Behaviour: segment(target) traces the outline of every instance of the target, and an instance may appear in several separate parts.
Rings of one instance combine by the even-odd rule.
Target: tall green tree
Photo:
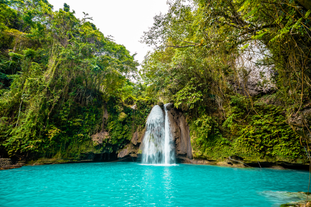
[[[229,118],[232,125],[241,127],[247,131],[244,121],[255,116],[265,123],[264,113],[267,113],[256,105],[263,97],[241,97],[237,89],[242,90],[247,86],[240,85],[241,80],[246,79],[249,72],[239,60],[245,58],[244,53],[253,50],[252,45],[258,45],[262,48],[257,51],[261,55],[254,64],[270,68],[274,74],[270,79],[275,88],[274,101],[277,105],[285,108],[285,122],[293,128],[289,128],[293,142],[300,145],[299,153],[294,156],[303,156],[303,146],[307,147],[308,138],[306,134],[310,131],[307,118],[302,133],[293,130],[294,128],[289,121],[293,116],[297,116],[302,110],[310,105],[310,74],[311,19],[310,15],[311,11],[306,1],[248,0],[230,0],[210,1],[194,0],[189,1],[175,0],[169,2],[169,13],[155,16],[153,27],[143,35],[142,41],[156,49],[149,54],[144,63],[141,77],[149,84],[151,94],[167,101],[174,101],[176,107],[183,109],[188,115],[189,121],[193,123],[194,129],[199,133],[204,126],[197,123],[205,123],[207,129],[212,126],[208,136],[211,141],[215,137],[225,136],[229,139],[233,136],[241,136],[234,133],[237,128],[228,129],[226,124],[222,126]],[[232,114],[241,113],[233,110],[237,103],[242,104],[245,111],[232,121]],[[212,121],[202,121],[206,116],[213,117]],[[257,135],[259,141],[263,143],[263,136]],[[231,144],[235,144],[235,140],[230,140]],[[205,137],[198,134],[194,137]],[[275,136],[268,139],[276,139]]]
[[[63,5],[65,10],[53,11],[51,6],[47,1],[37,0],[26,0],[24,1],[8,1],[0,5],[2,10],[0,18],[1,40],[1,52],[0,119],[0,150],[7,153],[11,156],[24,157],[39,156],[52,156],[59,152],[66,151],[76,148],[80,150],[82,143],[91,143],[90,136],[100,130],[102,123],[102,114],[105,103],[112,97],[119,96],[118,92],[127,84],[127,74],[135,74],[137,64],[126,48],[105,37],[89,19],[88,15],[80,21],[70,10],[68,4]]]

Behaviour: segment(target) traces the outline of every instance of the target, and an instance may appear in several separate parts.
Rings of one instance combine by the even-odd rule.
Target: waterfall
[[[149,115],[147,121],[146,126],[146,130],[145,135],[143,140],[143,144],[142,163],[145,164],[156,164],[167,165],[175,163],[175,152],[174,145],[170,131],[170,127],[167,109],[166,110],[167,103],[164,107],[165,111],[165,118],[162,110],[159,105],[154,106]]]
[[[169,121],[167,107],[170,104],[166,104],[164,105],[165,113],[165,148],[165,164],[174,164],[175,162],[175,149],[174,144],[171,133],[170,127],[170,123]]]
[[[164,144],[163,140],[165,135],[164,128],[164,119],[163,112],[159,105],[155,105],[149,114],[146,125],[146,130],[143,142],[143,146],[142,162],[145,164],[157,164],[162,163],[163,157],[163,150]]]

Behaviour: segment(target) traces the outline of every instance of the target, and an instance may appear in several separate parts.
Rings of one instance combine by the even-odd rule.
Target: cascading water
[[[159,105],[155,105],[149,114],[146,125],[146,130],[143,142],[143,146],[142,163],[147,164],[155,164],[162,163],[163,157],[163,148],[164,144],[163,140],[165,135],[164,128],[164,121],[163,112]]]
[[[169,121],[166,107],[167,103],[164,107],[165,109],[165,118],[162,110],[159,105],[154,106],[149,115],[147,120],[146,127],[147,125],[145,135],[143,140],[143,144],[142,163],[145,164],[161,164],[167,165],[175,163],[175,152],[174,145],[170,131]]]
[[[165,146],[164,144],[165,150],[165,164],[174,164],[175,162],[175,149],[173,140],[171,134],[170,127],[170,123],[169,121],[167,107],[170,104],[166,104],[164,105],[165,113]]]

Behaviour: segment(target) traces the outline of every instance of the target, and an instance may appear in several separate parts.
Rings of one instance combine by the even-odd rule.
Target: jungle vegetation
[[[309,1],[297,0],[221,0],[217,1],[205,0],[174,0],[168,1],[169,7],[168,13],[155,16],[153,27],[143,35],[142,41],[156,49],[145,60],[141,74],[144,80],[150,85],[147,92],[165,101],[173,101],[176,107],[184,111],[192,129],[192,143],[195,150],[195,157],[212,158],[226,157],[234,154],[259,160],[283,160],[304,162],[309,154],[309,141],[311,137],[310,95],[311,79],[311,6]],[[252,71],[257,71],[261,77],[256,86],[261,89],[259,93],[249,94],[252,80]]]
[[[146,57],[141,70],[137,71],[138,64],[128,50],[100,32],[91,21],[87,13],[82,19],[77,19],[66,3],[63,8],[56,12],[47,0],[0,0],[0,155],[28,159],[47,157],[80,158],[84,154],[91,152],[116,152],[124,147],[138,128],[143,128],[145,120],[153,105],[159,102],[172,102],[178,110],[182,110],[190,126],[195,158],[217,159],[232,155],[237,155],[256,160],[279,160],[305,163],[308,159],[310,150],[311,128],[311,15],[311,6],[308,0],[168,0],[169,8],[168,13],[155,16],[153,26],[143,34],[141,41],[154,48]],[[90,136],[102,131],[104,126],[110,136],[99,145],[93,142]],[[257,71],[260,81],[255,82],[257,93],[251,93],[252,71]],[[106,108],[109,114],[108,121],[102,118]],[[134,111],[132,105],[138,107]]]
[[[0,141],[0,156],[16,157],[20,159],[58,156],[65,158],[79,158],[81,154],[93,151],[112,152],[123,147],[128,140],[131,133],[137,125],[133,123],[132,112],[129,107],[136,103],[143,119],[149,107],[145,107],[149,99],[144,96],[144,84],[132,84],[129,78],[135,79],[138,64],[128,50],[102,34],[90,20],[91,19],[86,13],[83,19],[77,19],[67,3],[58,11],[53,11],[52,6],[45,0],[14,0],[10,1],[1,1],[0,6]],[[92,143],[90,136],[102,130],[104,108],[108,109],[111,116],[108,125],[111,135],[100,147]],[[128,118],[118,119],[118,115],[124,111],[128,112]],[[135,123],[145,124],[141,119],[137,118]],[[117,120],[111,120],[114,116]]]

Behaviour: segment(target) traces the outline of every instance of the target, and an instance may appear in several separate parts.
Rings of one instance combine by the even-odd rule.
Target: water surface
[[[307,191],[308,183],[308,172],[289,170],[261,169],[242,169],[212,166],[179,164],[174,166],[163,166],[141,165],[137,163],[118,162],[116,163],[88,163],[35,166],[27,166],[17,169],[0,171],[0,207],[6,207],[29,206],[36,207],[59,206],[158,206],[229,206],[233,207],[250,206],[277,206],[281,203],[285,203],[297,198],[283,196],[285,191],[295,192],[300,191]]]

